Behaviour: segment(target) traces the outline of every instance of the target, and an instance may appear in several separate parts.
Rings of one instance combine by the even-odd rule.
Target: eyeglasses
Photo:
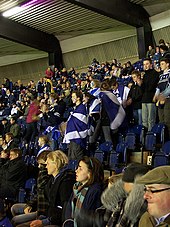
[[[158,189],[157,190],[148,188],[145,187],[144,190],[145,194],[147,192],[152,194],[157,193],[168,190],[170,190],[170,188]]]

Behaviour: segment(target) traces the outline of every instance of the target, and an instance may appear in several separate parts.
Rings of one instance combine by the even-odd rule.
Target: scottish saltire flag
[[[89,104],[88,115],[89,113],[88,126],[88,134],[89,136],[93,134],[91,133],[93,133],[95,128],[96,122],[94,122],[92,115],[98,113],[96,114],[100,114],[101,112],[101,100],[96,98],[94,100],[93,98]]]
[[[90,102],[89,111],[89,115],[91,115],[95,113],[100,113],[101,111],[101,100],[96,98],[94,99]]]
[[[64,136],[63,143],[70,143],[70,141],[73,141],[83,147],[86,145],[86,140],[88,133],[88,119],[86,106],[84,104],[80,104],[80,105],[76,107],[74,111],[70,113],[70,115],[67,121],[67,125],[65,134]]]
[[[125,112],[122,106],[119,102],[115,95],[112,92],[108,91],[103,91],[100,93],[100,97],[102,101],[102,104],[106,111],[110,120],[110,127],[112,130],[116,129],[122,124],[125,117]]]
[[[101,92],[100,88],[93,88],[95,89],[91,89],[89,92],[90,94],[96,97],[99,97],[100,92]]]

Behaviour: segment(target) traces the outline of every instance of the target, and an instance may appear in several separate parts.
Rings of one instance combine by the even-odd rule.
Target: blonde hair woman
[[[45,188],[45,195],[47,199],[49,204],[45,218],[40,220],[34,220],[30,225],[30,227],[39,226],[43,226],[52,225],[61,226],[62,224],[66,205],[73,190],[73,185],[75,182],[75,173],[71,170],[68,167],[68,159],[66,155],[66,154],[59,150],[58,150],[50,152],[47,156],[46,166],[48,173],[48,175],[52,175],[51,176]]]

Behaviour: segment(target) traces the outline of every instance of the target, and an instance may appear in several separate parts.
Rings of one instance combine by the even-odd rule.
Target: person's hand
[[[27,214],[31,212],[32,208],[31,206],[27,206],[24,210],[24,213]]]
[[[159,94],[157,99],[161,102],[165,102],[166,98],[164,95],[160,94]]]
[[[43,220],[35,220],[31,222],[30,227],[42,227],[43,226],[42,221]]]

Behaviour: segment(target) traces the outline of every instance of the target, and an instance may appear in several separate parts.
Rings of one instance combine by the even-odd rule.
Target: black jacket
[[[24,187],[26,179],[26,166],[22,158],[15,158],[17,159],[10,160],[3,165],[2,170],[1,186],[0,184],[1,191],[4,192],[5,195],[5,192],[11,192],[11,197],[16,196],[17,192],[18,192],[20,187]]]
[[[146,70],[143,78],[143,82],[141,86],[143,92],[142,103],[151,103],[153,102],[153,98],[156,90],[157,85],[159,81],[159,73],[153,69]]]
[[[132,99],[132,105],[133,109],[142,109],[142,101],[141,103],[142,99],[142,89],[139,85],[134,83],[131,88],[128,95],[129,96],[127,97]]]
[[[48,212],[47,210],[47,215],[50,219],[50,223],[54,225],[58,225],[61,226],[64,219],[64,215],[67,203],[73,191],[73,186],[75,182],[75,174],[73,171],[66,169],[58,174],[58,175],[54,180],[54,177],[52,175],[48,182],[45,189],[45,196],[46,196],[49,203]]]

